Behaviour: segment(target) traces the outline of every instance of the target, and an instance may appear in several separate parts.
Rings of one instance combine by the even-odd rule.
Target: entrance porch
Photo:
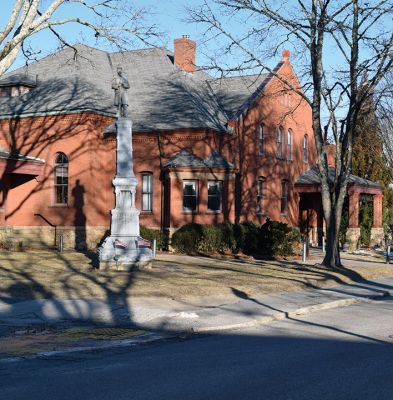
[[[349,221],[346,237],[346,241],[352,250],[359,246],[360,232],[359,219],[360,199],[361,195],[367,195],[372,197],[373,207],[373,225],[371,231],[371,235],[370,246],[377,246],[383,244],[384,232],[382,218],[382,212],[383,188],[380,184],[351,174],[347,190],[348,199]],[[321,198],[321,189],[320,180],[317,167],[312,167],[301,175],[295,182],[295,189],[300,196],[299,211],[299,226],[302,232],[309,238],[311,245],[317,246],[322,244],[322,238],[326,231]],[[334,168],[329,168],[329,179],[332,183],[335,172]]]

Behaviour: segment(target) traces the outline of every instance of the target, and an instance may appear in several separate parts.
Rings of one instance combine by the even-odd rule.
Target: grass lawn
[[[393,276],[393,266],[387,266],[380,259],[371,263],[354,263],[353,267],[350,260],[346,261],[347,269],[333,270],[313,266],[303,267],[293,262],[281,261],[230,260],[168,255],[164,254],[158,256],[150,270],[128,272],[112,271],[100,271],[92,269],[89,257],[81,253],[73,252],[58,253],[45,251],[13,252],[1,251],[0,256],[0,296],[33,299],[58,297],[59,298],[90,298],[109,299],[124,298],[129,296],[164,297],[180,299],[190,296],[209,296],[232,295],[232,288],[243,291],[250,295],[261,295],[275,292],[300,290],[311,287],[325,287],[347,282],[388,277]]]

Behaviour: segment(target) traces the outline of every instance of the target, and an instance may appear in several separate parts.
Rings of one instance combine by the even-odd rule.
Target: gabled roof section
[[[213,151],[210,156],[203,160],[196,156],[186,149],[182,149],[163,166],[169,168],[211,168],[228,169],[232,169],[234,165],[229,162],[216,150]]]
[[[264,79],[256,89],[242,104],[236,112],[232,116],[231,120],[236,120],[251,107],[265,89],[267,85],[271,80],[279,71],[285,63],[282,61],[280,61],[273,70],[273,71],[267,74]]]
[[[164,165],[168,168],[185,167],[192,167],[203,168],[206,166],[205,165],[202,159],[194,155],[189,151],[186,149],[182,149]]]
[[[209,80],[208,82],[216,97],[218,102],[228,118],[228,119],[232,119],[232,118],[243,104],[255,93],[268,76],[268,74],[257,74],[255,75],[239,76],[219,78],[220,79]]]
[[[39,158],[35,157],[28,156],[20,153],[14,153],[0,148],[0,160],[7,160],[18,161],[31,162],[40,164],[44,164],[45,162],[44,160]]]
[[[205,165],[211,168],[233,168],[233,164],[227,161],[226,158],[221,155],[218,151],[219,150],[214,150],[211,155],[207,157],[204,161]]]
[[[320,185],[321,181],[318,168],[317,166],[313,166],[302,174],[296,181],[294,185]],[[351,174],[349,180],[349,185],[357,185],[365,187],[383,189],[382,185],[376,182],[359,177]],[[335,168],[329,166],[328,177],[329,183],[333,185],[335,173]]]

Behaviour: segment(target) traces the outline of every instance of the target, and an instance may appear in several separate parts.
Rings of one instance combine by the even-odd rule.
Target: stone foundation
[[[374,228],[374,226],[371,230],[370,247],[379,246],[383,247],[385,246],[384,239],[384,229],[382,228]]]
[[[63,248],[66,250],[76,249],[77,250],[95,250],[103,240],[107,232],[108,227],[82,227],[60,226],[56,228],[48,226],[26,227],[12,227],[4,226],[0,228],[0,247],[11,250],[36,249],[51,249],[59,247],[59,236],[63,234]]]
[[[351,250],[354,250],[358,248],[358,246],[360,235],[360,227],[356,228],[348,228],[346,234],[346,241],[348,242],[350,251]]]

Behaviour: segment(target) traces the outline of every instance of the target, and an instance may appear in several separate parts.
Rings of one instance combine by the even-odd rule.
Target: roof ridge
[[[147,51],[162,50],[171,54],[173,54],[173,52],[169,50],[169,49],[163,46],[158,46],[160,47],[152,47],[139,49],[135,49],[120,51],[106,52],[109,54],[113,55],[117,54],[134,53]]]

